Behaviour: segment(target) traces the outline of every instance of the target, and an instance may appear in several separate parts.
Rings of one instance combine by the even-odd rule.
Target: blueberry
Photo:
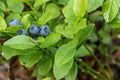
[[[27,31],[25,29],[21,29],[17,31],[17,35],[28,35]]]
[[[39,28],[36,26],[38,25],[32,24],[29,29],[30,34],[33,34],[34,35],[38,33],[39,32]]]
[[[45,26],[40,27],[39,31],[40,35],[45,36],[47,36],[50,32],[50,28],[48,26],[44,25]]]
[[[13,26],[20,25],[21,24],[19,20],[17,19],[13,19],[9,22],[9,26]]]

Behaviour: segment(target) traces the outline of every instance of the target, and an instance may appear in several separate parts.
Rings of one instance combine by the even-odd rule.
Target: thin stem
[[[77,59],[78,63],[79,62],[85,66],[86,66],[86,67],[88,70],[90,74],[90,71],[95,75],[100,77],[104,79],[105,80],[107,79],[99,72],[93,69],[81,59]],[[95,76],[94,75],[94,77],[95,77]]]
[[[104,73],[109,80],[110,78],[110,76],[104,68],[101,63],[98,59],[94,54],[95,53],[90,52],[92,51],[86,46],[88,45],[84,45],[85,47],[88,51],[93,57],[96,61],[102,70],[103,71],[103,75]]]
[[[85,73],[86,73],[92,76],[96,79],[98,77],[96,75],[89,71],[85,69],[80,66],[78,66],[79,70],[80,68],[82,72]]]
[[[110,72],[109,74],[112,76],[109,78],[113,78],[113,75],[109,64],[108,57],[108,53],[105,53],[106,66],[107,68]]]

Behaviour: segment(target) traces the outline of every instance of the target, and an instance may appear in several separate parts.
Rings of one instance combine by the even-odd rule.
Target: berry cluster
[[[39,28],[36,24],[32,24],[29,28],[29,30],[28,31],[24,29],[19,29],[16,34],[19,35],[28,35],[29,34],[33,36],[31,37],[37,36],[35,35],[47,36],[50,32],[50,28],[48,26],[44,25]],[[12,26],[21,25],[20,21],[17,19],[13,19],[9,22],[9,26]]]

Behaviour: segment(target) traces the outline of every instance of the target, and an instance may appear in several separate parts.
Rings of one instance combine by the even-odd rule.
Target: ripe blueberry
[[[17,19],[13,19],[9,22],[9,26],[13,26],[20,25],[21,24],[19,20]]]
[[[45,26],[40,27],[39,31],[40,35],[45,36],[47,36],[50,32],[50,28],[48,26],[44,25]]]
[[[17,31],[17,35],[28,35],[27,31],[25,29],[21,29]]]
[[[32,24],[29,29],[30,34],[33,34],[34,35],[38,33],[39,32],[39,28],[36,26],[38,25]]]

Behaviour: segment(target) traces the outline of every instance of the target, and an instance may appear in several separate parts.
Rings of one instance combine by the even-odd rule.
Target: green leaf
[[[7,27],[7,25],[3,17],[0,16],[0,31],[3,30],[5,30]]]
[[[58,4],[64,4],[64,5],[70,0],[58,0]]]
[[[68,23],[68,26],[74,26],[75,18],[75,16],[73,10],[73,5],[74,1],[72,0],[70,0],[67,5],[67,7],[66,5],[62,11],[64,15],[65,19],[65,22]]]
[[[61,25],[57,25],[55,30],[57,34],[58,33],[61,34],[67,38],[73,38],[73,35],[72,31],[67,27],[69,26],[65,26],[60,24]],[[73,30],[73,29],[72,28],[72,30]]]
[[[17,2],[14,0],[6,0],[7,2],[7,4],[9,8],[10,9],[14,12],[21,13],[24,8],[24,6],[22,2]]]
[[[38,24],[40,25],[44,25],[45,24],[51,19],[58,17],[60,15],[60,11],[58,6],[55,4],[52,3],[47,5],[45,13],[38,19]]]
[[[61,35],[56,33],[52,33],[46,37],[44,43],[43,41],[40,45],[41,48],[46,48],[50,46],[55,44],[56,43],[61,39]]]
[[[86,28],[86,19],[82,19],[79,21],[78,22],[73,29],[73,27],[70,27],[72,33],[75,34],[77,33],[82,29]]]
[[[2,17],[6,16],[4,14],[4,12],[0,11],[0,16]]]
[[[90,55],[89,51],[84,47],[86,46],[81,46],[77,51],[75,55],[75,57],[83,57],[87,55]],[[92,52],[92,48],[89,47],[89,48]]]
[[[5,11],[6,7],[4,3],[1,1],[0,2],[0,9],[4,11]]]
[[[104,1],[105,0],[86,0],[88,1],[87,5],[88,3],[87,10],[89,12],[91,12],[95,10],[101,6],[102,6],[102,5]]]
[[[24,35],[18,35],[20,36],[16,36],[8,40],[4,43],[5,46],[9,46],[9,47],[17,49],[22,49],[20,50],[31,48],[35,46],[36,46],[36,45],[35,41],[31,39],[31,38]]]
[[[116,0],[117,5],[120,7],[120,0]]]
[[[7,27],[7,29],[6,30],[11,32],[12,33],[16,34],[16,32],[23,26],[19,25],[15,25],[17,26]]]
[[[53,71],[54,75],[56,79],[57,80],[59,80],[66,76],[69,72],[73,64],[73,59],[71,60],[65,64],[60,66],[57,66],[54,62]]]
[[[47,11],[51,10],[54,11],[54,13],[52,17],[52,19],[58,17],[60,14],[60,10],[59,6],[55,5],[57,4],[52,3],[50,5],[49,3],[46,7],[46,11]]]
[[[48,77],[43,79],[41,80],[50,80],[52,79]]]
[[[3,45],[2,52],[4,53],[2,54],[7,60],[14,56],[21,55],[31,55],[33,53],[39,53],[40,52],[38,47],[36,47],[36,46],[31,49],[30,47],[30,49],[26,49],[22,50],[16,49]]]
[[[80,19],[81,18],[85,15],[87,8],[87,0],[74,0],[73,9],[75,16]]]
[[[74,55],[76,52],[75,48],[77,44],[75,41],[72,41],[68,42],[68,43],[61,46],[59,48],[56,52],[55,57],[55,65],[58,66],[63,65],[68,62],[72,59],[73,59]]]
[[[32,18],[30,14],[26,14],[26,15],[22,17],[21,22],[25,29],[28,29],[30,26],[31,25],[30,18]]]
[[[106,21],[107,22],[111,22],[116,16],[119,10],[119,8],[116,2],[116,0],[107,0],[104,4],[102,8],[103,16]]]
[[[79,43],[80,45],[87,40],[90,35],[91,35],[94,30],[94,26],[96,25],[92,24],[88,24],[87,27],[79,31],[78,35],[77,33],[77,38],[79,39]]]
[[[34,8],[35,7],[36,8],[44,3],[48,2],[50,0],[35,0]]]
[[[38,75],[42,75],[43,76],[47,74],[50,70],[52,66],[52,59],[48,56],[44,56],[39,62],[36,69],[35,69],[38,74]]]
[[[120,28],[120,12],[119,10],[118,14],[114,20],[109,23],[113,28]]]
[[[43,56],[41,52],[39,50],[38,52],[32,53],[29,55],[20,55],[19,58],[20,64],[24,65],[26,67],[31,67],[35,65],[42,57]],[[31,50],[32,50],[32,49],[31,48]]]
[[[78,68],[77,64],[74,62],[74,63],[68,74],[65,76],[65,80],[76,80]]]
[[[16,0],[14,1],[23,2],[30,2],[30,0]]]

